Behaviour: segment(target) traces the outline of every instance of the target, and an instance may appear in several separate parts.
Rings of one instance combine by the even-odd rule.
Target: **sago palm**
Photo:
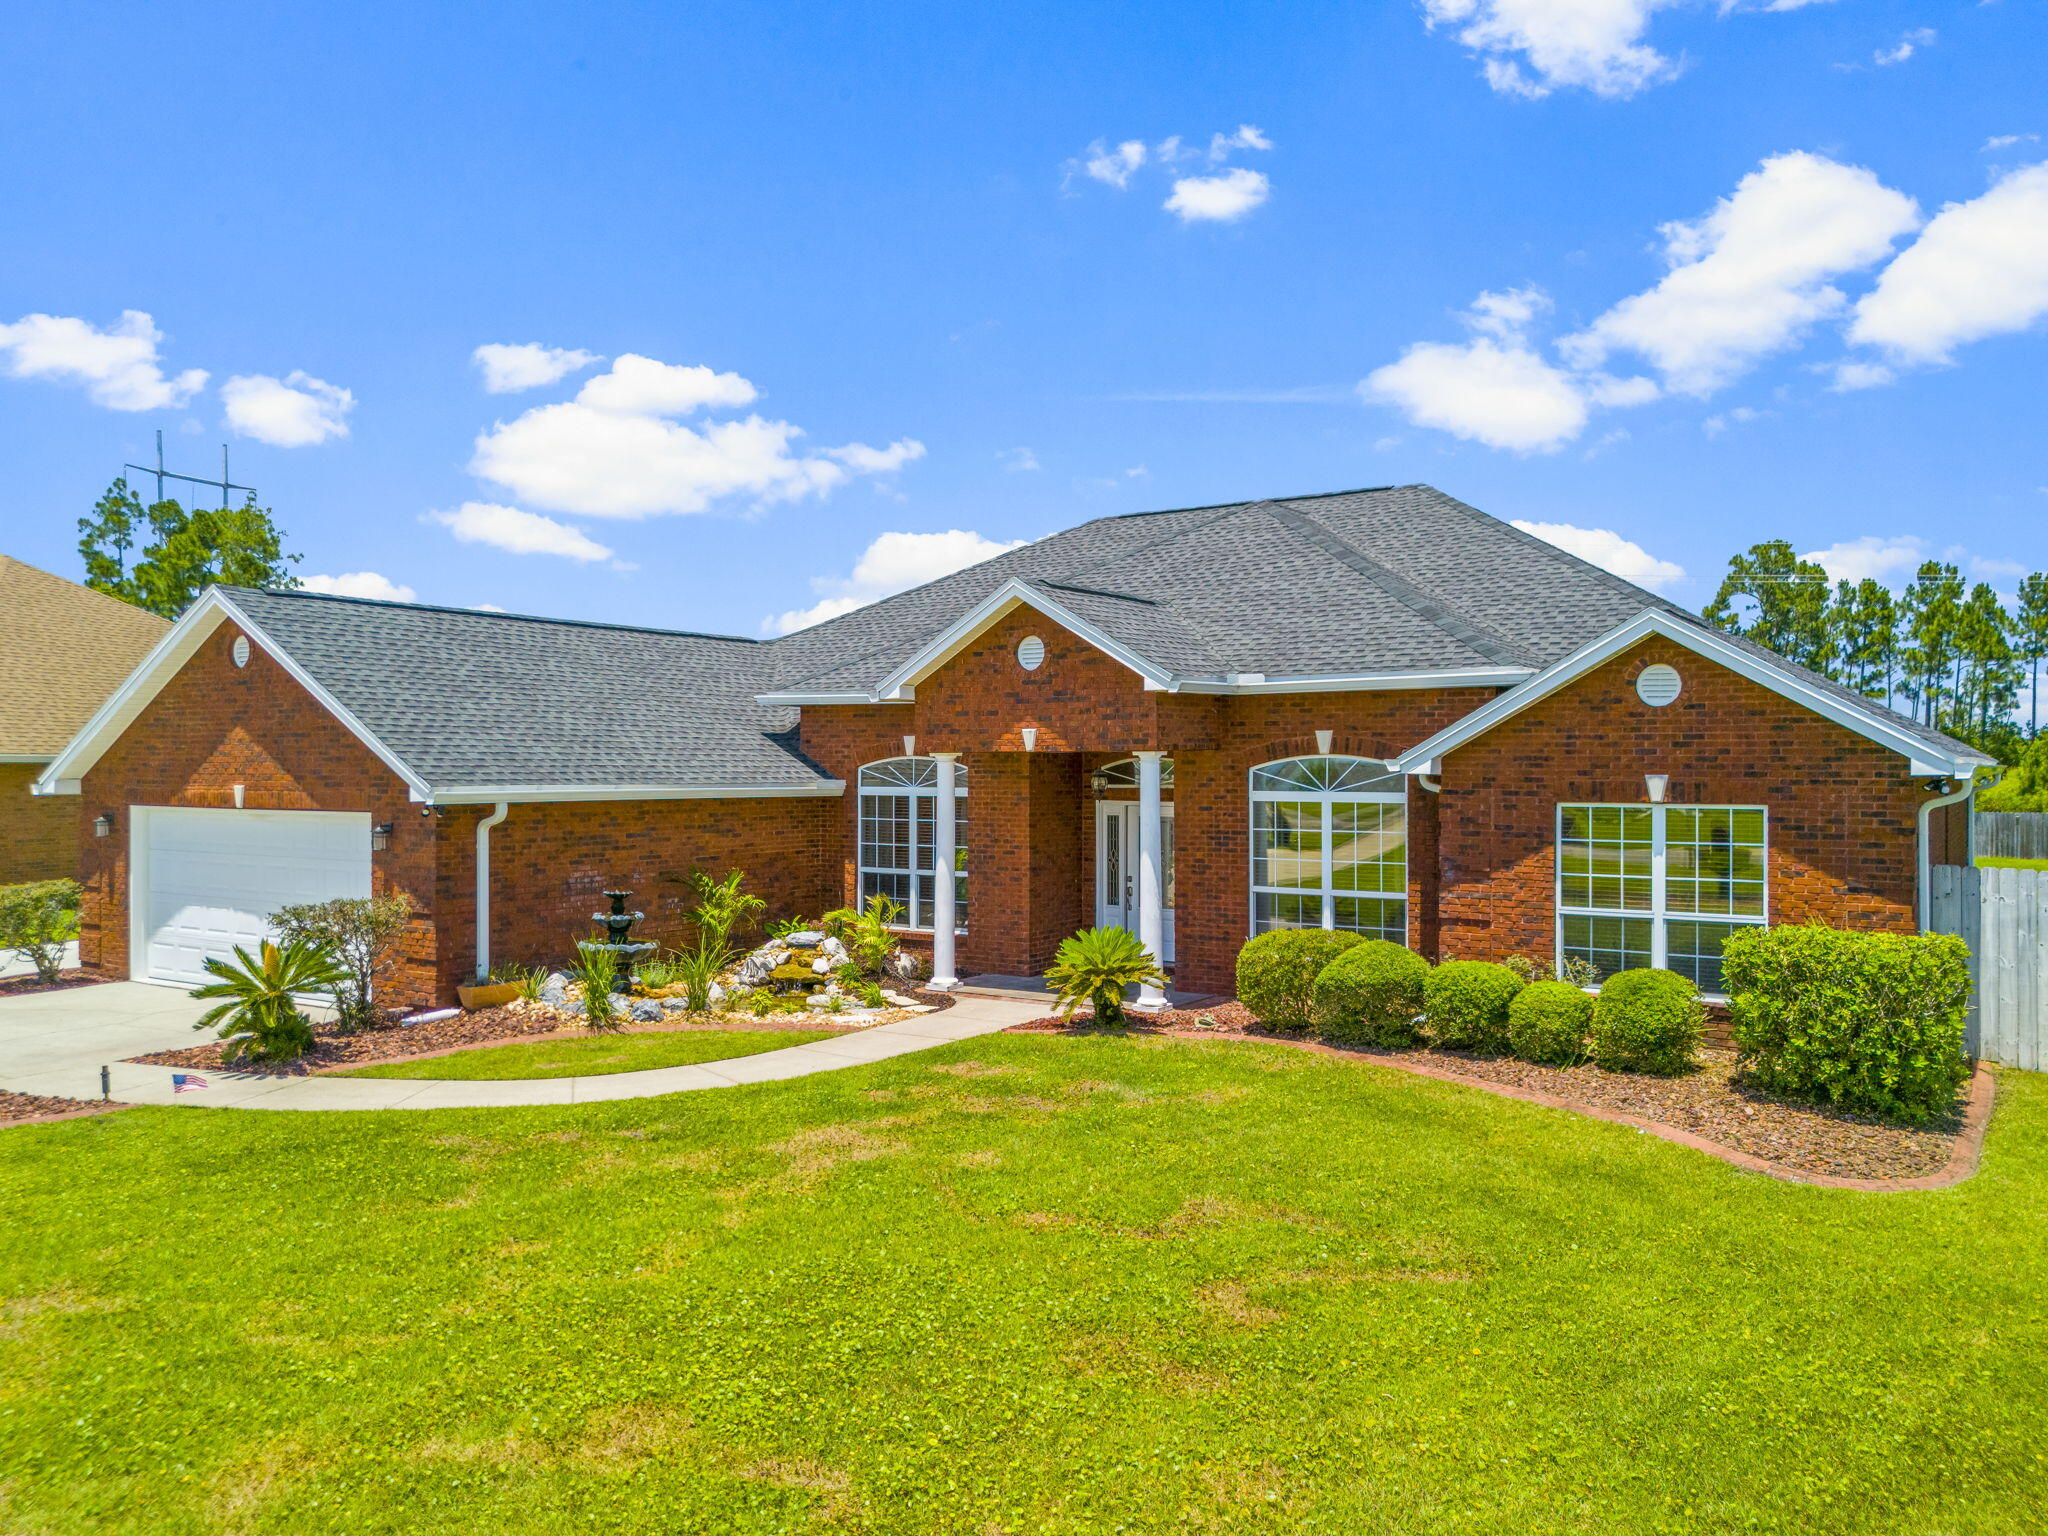
[[[1085,1004],[1093,1007],[1096,1024],[1105,1027],[1120,1027],[1125,1021],[1122,999],[1127,988],[1149,984],[1164,986],[1166,979],[1156,960],[1135,935],[1120,927],[1099,927],[1079,931],[1061,944],[1045,979],[1057,989],[1055,1012],[1066,1019]]]
[[[257,957],[237,945],[233,961],[209,957],[204,969],[221,979],[191,990],[196,999],[225,998],[194,1025],[195,1029],[215,1028],[223,1042],[223,1061],[231,1066],[245,1056],[276,1062],[296,1060],[314,1045],[311,1025],[297,1005],[299,995],[330,993],[350,980],[349,974],[328,946],[304,940],[289,941],[283,947],[265,939]]]

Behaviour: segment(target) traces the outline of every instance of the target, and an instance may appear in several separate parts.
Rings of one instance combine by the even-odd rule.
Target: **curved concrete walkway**
[[[175,1094],[171,1068],[118,1061],[111,1063],[111,1097],[120,1103],[283,1110],[441,1109],[566,1104],[649,1097],[799,1077],[885,1059],[991,1033],[1046,1013],[1046,1005],[967,997],[949,1009],[811,1043],[717,1062],[586,1077],[497,1080],[386,1079],[325,1076],[286,1077],[213,1069],[201,1071],[208,1088]],[[34,1092],[99,1099],[98,1064],[36,1075]],[[179,1045],[192,1043],[188,1022]],[[0,1049],[0,1072],[6,1065],[4,1049]],[[101,989],[80,989],[74,996]]]

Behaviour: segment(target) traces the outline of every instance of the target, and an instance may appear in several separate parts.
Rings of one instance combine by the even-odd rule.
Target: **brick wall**
[[[79,834],[76,802],[69,797],[34,797],[29,789],[46,764],[0,763],[0,885],[60,878],[74,878],[78,871]]]
[[[1908,932],[1915,926],[1916,809],[1928,794],[1900,757],[1669,641],[1654,637],[1447,757],[1441,779],[1442,951],[1454,957],[1550,956],[1554,942],[1555,806],[1575,802],[1645,803],[1644,773],[1668,773],[1672,802],[1763,805],[1769,808],[1769,904],[1773,922],[1820,921],[1855,928]],[[1675,666],[1685,683],[1678,701],[1661,709],[1643,705],[1634,692],[1634,677],[1653,661]]]

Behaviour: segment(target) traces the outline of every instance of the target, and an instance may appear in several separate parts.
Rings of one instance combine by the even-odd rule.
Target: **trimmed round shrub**
[[[1322,1038],[1336,1044],[1393,1048],[1413,1044],[1417,1038],[1416,1020],[1424,1009],[1424,985],[1431,969],[1425,959],[1389,940],[1368,939],[1342,952],[1324,968],[1314,983],[1313,1000]]]
[[[1591,1050],[1593,1060],[1604,1070],[1670,1076],[1692,1070],[1706,1015],[1693,981],[1674,972],[1655,968],[1638,968],[1612,974],[1603,982],[1592,1015]]]
[[[1317,929],[1286,929],[1260,934],[1242,945],[1237,958],[1237,994],[1239,1001],[1271,1030],[1305,1031],[1316,1022],[1314,985],[1324,968],[1341,953],[1363,942],[1361,934]]]
[[[1850,933],[1814,924],[1739,931],[1724,947],[1724,981],[1730,995],[1731,1031],[1748,1081],[1767,1092],[1917,1122],[1948,1110],[1971,1069],[1964,1055],[1965,1019],[1970,993],[1967,946],[1956,936]]]
[[[1464,960],[1443,963],[1430,971],[1425,984],[1425,1030],[1432,1045],[1495,1054],[1508,1048],[1509,1008],[1525,983],[1505,965],[1482,961]]]
[[[1510,1003],[1508,1025],[1509,1043],[1514,1055],[1526,1061],[1574,1067],[1587,1058],[1594,999],[1576,985],[1558,980],[1541,980],[1526,986]]]

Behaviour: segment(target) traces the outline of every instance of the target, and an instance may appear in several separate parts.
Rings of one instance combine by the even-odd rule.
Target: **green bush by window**
[[[1591,1022],[1591,1058],[1604,1070],[1674,1076],[1693,1069],[1706,1015],[1694,982],[1676,972],[1654,968],[1638,968],[1614,973],[1602,983]]]
[[[1578,986],[1562,980],[1539,980],[1525,987],[1510,1003],[1508,1028],[1510,1048],[1517,1057],[1527,1061],[1566,1066],[1576,1066],[1587,1058],[1594,999]]]
[[[1237,994],[1239,1001],[1269,1028],[1284,1031],[1304,1031],[1316,1022],[1314,988],[1317,977],[1339,954],[1365,941],[1358,933],[1317,929],[1283,929],[1260,934],[1245,943],[1237,957]]]
[[[1769,1092],[1907,1120],[1921,1120],[1948,1109],[1971,1068],[1963,1055],[1965,1019],[1970,990],[1967,946],[1956,936],[1853,933],[1816,925],[1788,925],[1738,934],[1725,947],[1724,972],[1731,999],[1731,1030],[1749,1080]]]
[[[1331,1043],[1392,1048],[1416,1043],[1416,1021],[1424,1009],[1424,985],[1430,969],[1427,961],[1395,942],[1369,938],[1343,951],[1323,969],[1313,986],[1313,1002],[1322,1036]]]
[[[1507,966],[1490,962],[1465,960],[1444,962],[1429,973],[1425,986],[1426,1033],[1433,1044],[1447,1048],[1497,1053],[1508,1048],[1509,1007],[1525,983]]]

